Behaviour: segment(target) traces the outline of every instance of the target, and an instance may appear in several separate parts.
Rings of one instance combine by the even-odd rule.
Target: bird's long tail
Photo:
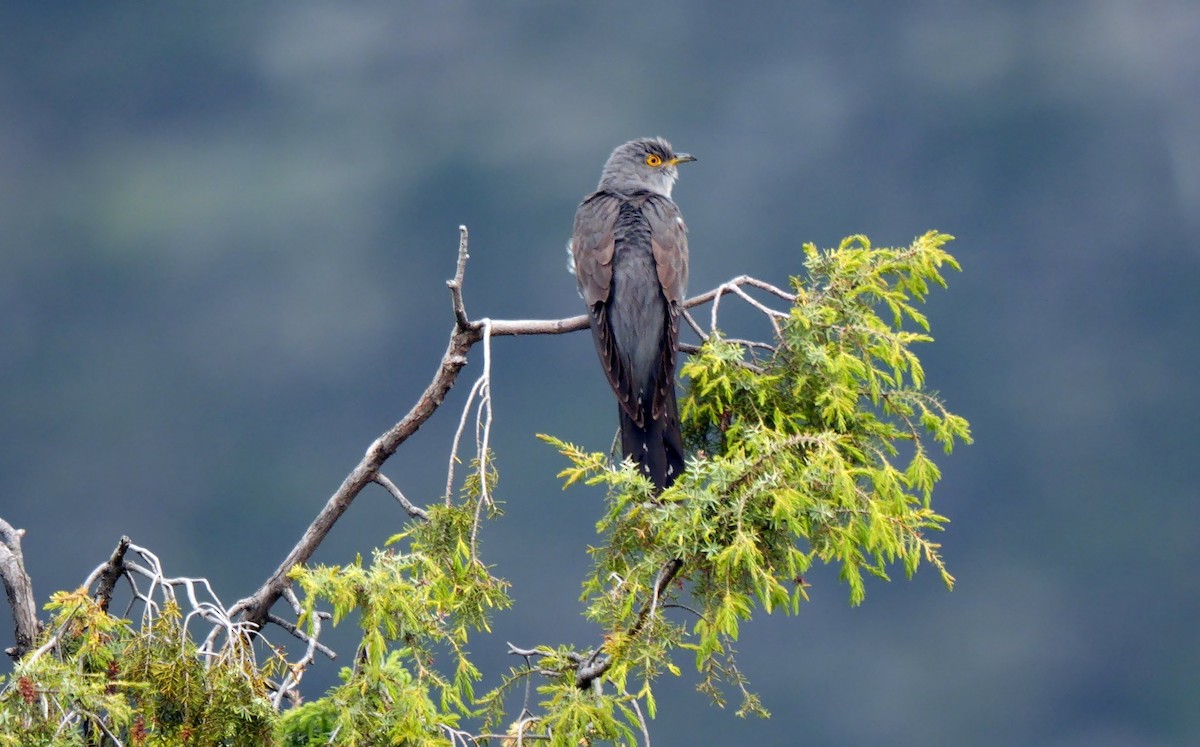
[[[643,419],[646,427],[639,427],[623,409],[619,408],[620,431],[623,456],[632,459],[647,476],[655,487],[655,494],[660,493],[672,484],[684,468],[684,451],[680,429],[677,404],[674,390],[669,393],[664,411],[656,420],[650,412],[646,412]]]

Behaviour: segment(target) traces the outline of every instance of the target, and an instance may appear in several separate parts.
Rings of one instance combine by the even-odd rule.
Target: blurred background
[[[473,231],[465,297],[471,316],[557,318],[582,311],[563,253],[574,210],[614,145],[638,135],[662,135],[701,160],[685,168],[675,194],[689,222],[694,292],[744,272],[780,284],[801,268],[800,245],[865,232],[878,245],[904,244],[930,228],[950,232],[964,271],[927,304],[937,342],[921,350],[930,385],[972,423],[976,443],[944,458],[934,506],[953,520],[941,541],[959,586],[949,593],[927,567],[913,581],[871,582],[865,604],[852,610],[833,573],[813,573],[811,600],[796,618],[760,616],[743,628],[740,663],[774,718],[741,720],[694,691],[694,674],[663,682],[653,744],[969,745],[1200,745],[1200,699],[1198,459],[1185,456],[1199,438],[1196,327],[1200,278],[1200,7],[1190,0],[948,3],[922,0],[906,3],[471,3],[6,3],[0,19],[0,516],[27,530],[23,549],[39,600],[81,582],[125,534],[159,553],[169,573],[210,577],[227,604],[251,592],[269,574],[375,437],[403,414],[432,376],[453,321],[444,282],[453,272],[459,223]],[[559,490],[560,458],[533,435],[545,431],[598,450],[610,442],[616,414],[587,335],[496,340],[493,368],[500,493],[507,515],[486,527],[483,554],[512,585],[516,605],[470,646],[494,685],[506,644],[593,644],[599,632],[579,616],[578,593],[602,496],[588,489]],[[478,353],[447,404],[385,470],[415,502],[436,501],[444,483],[444,460],[468,383],[481,370]],[[382,544],[406,516],[380,489],[368,490],[335,529],[318,559],[339,564]],[[318,695],[341,665],[320,661],[307,682]],[[2,610],[0,646],[12,645],[12,625]]]

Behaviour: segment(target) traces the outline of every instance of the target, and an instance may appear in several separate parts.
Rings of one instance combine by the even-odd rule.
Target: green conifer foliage
[[[256,658],[254,638],[229,620],[223,646],[197,646],[174,598],[149,605],[138,624],[109,615],[83,589],[56,594],[48,606],[56,617],[0,690],[0,747],[106,745],[141,747],[279,745],[393,745],[638,743],[657,710],[653,685],[662,673],[680,675],[679,655],[694,660],[701,690],[722,706],[731,690],[740,699],[739,714],[767,714],[736,665],[734,646],[742,626],[756,611],[796,613],[810,592],[803,576],[817,563],[836,568],[854,606],[864,601],[868,576],[886,580],[897,566],[909,577],[927,562],[950,588],[954,581],[930,536],[948,521],[932,507],[932,493],[941,475],[932,454],[970,441],[969,425],[928,388],[915,345],[931,341],[929,322],[917,307],[958,263],[944,248],[951,236],[931,231],[902,248],[876,248],[863,235],[847,238],[833,251],[804,246],[804,271],[791,280],[790,309],[767,311],[775,338],[761,344],[727,338],[715,329],[683,365],[682,426],[693,457],[674,484],[659,494],[633,466],[544,435],[566,458],[564,484],[604,485],[606,496],[579,601],[602,634],[594,645],[543,645],[511,650],[524,660],[486,694],[474,690],[482,675],[470,658],[472,636],[489,633],[492,614],[509,606],[508,586],[483,559],[480,536],[497,513],[495,474],[486,442],[458,493],[422,511],[367,562],[293,569],[291,577],[303,595],[300,625],[313,635],[326,614],[334,625],[352,617],[362,629],[361,642],[339,685],[313,701],[277,713],[269,684],[294,665],[278,651]],[[519,714],[511,705],[525,692]]]

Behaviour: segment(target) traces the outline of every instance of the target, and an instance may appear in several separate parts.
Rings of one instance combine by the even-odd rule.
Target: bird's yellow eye
[[[652,167],[658,167],[663,163],[663,159],[659,156],[655,154],[650,154],[646,156],[645,161],[646,164]]]

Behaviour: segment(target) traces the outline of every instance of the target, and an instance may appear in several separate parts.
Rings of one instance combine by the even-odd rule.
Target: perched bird
[[[672,484],[685,466],[675,389],[675,352],[688,272],[687,228],[671,195],[679,164],[697,160],[687,153],[676,153],[663,138],[646,138],[623,143],[614,150],[604,166],[597,191],[585,197],[576,212],[570,249],[580,293],[587,305],[594,342],[609,383],[618,399],[622,453],[639,465],[659,492]]]

